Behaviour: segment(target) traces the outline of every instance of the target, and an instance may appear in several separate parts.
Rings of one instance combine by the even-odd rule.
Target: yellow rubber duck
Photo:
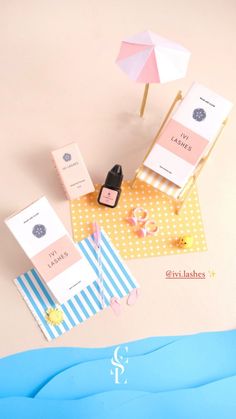
[[[191,248],[193,245],[193,236],[189,235],[186,235],[179,237],[178,242],[177,242],[179,247],[187,249]]]

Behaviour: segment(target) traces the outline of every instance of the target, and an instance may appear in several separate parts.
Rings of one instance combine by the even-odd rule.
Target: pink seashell
[[[137,221],[136,217],[131,217],[127,218],[128,223],[133,226],[136,225],[137,225]]]
[[[137,231],[138,236],[142,238],[145,237],[146,237],[147,233],[146,229],[144,228],[140,228],[138,232]]]

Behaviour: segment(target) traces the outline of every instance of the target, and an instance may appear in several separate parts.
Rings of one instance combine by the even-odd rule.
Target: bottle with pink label
[[[108,173],[106,178],[105,183],[101,188],[98,198],[98,203],[105,206],[109,207],[114,208],[117,206],[120,196],[121,192],[121,186],[123,178],[123,174],[121,165],[116,164]]]

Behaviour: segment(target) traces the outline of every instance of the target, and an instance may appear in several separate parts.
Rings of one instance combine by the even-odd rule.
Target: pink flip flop
[[[127,300],[127,304],[130,305],[134,305],[136,302],[140,294],[140,289],[138,288],[136,288],[132,290],[128,296]]]
[[[113,311],[115,315],[119,316],[121,313],[121,306],[117,298],[116,297],[112,297],[110,301],[110,306]]]

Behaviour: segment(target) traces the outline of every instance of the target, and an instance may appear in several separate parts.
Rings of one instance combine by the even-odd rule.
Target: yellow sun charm
[[[63,312],[58,308],[49,308],[46,312],[46,317],[45,315],[46,321],[50,324],[54,326],[59,325],[60,325],[64,319],[63,318]]]
[[[179,247],[188,249],[192,247],[193,245],[193,236],[189,235],[185,235],[180,237],[179,238],[177,243]]]

